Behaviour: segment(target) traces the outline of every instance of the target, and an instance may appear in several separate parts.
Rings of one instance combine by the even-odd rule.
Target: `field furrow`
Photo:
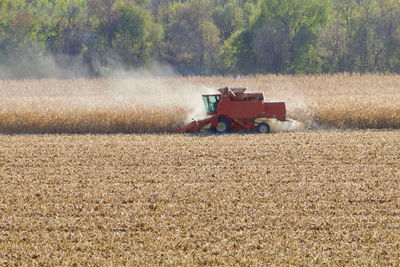
[[[395,266],[400,264],[400,131],[335,131],[262,135],[191,136],[177,135],[30,135],[0,136],[0,264],[6,266],[38,265],[47,266],[187,265],[312,265]]]

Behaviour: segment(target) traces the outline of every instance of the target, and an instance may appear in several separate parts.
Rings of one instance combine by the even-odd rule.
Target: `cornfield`
[[[204,116],[200,94],[214,92],[216,88],[230,86],[248,87],[250,91],[264,92],[267,99],[285,101],[288,109],[288,117],[303,123],[305,129],[337,128],[339,129],[400,128],[400,75],[361,75],[339,74],[337,75],[303,76],[283,76],[265,75],[246,77],[200,77],[115,79],[69,80],[42,80],[0,81],[0,133],[153,133],[170,132],[193,118],[199,119]]]
[[[400,131],[374,131],[319,131],[303,133],[280,133],[267,136],[261,135],[190,136],[182,135],[0,135],[0,265],[7,266],[194,266],[202,265],[257,266],[398,266],[400,262],[400,153]]]
[[[145,265],[178,266],[216,265],[239,266],[327,266],[396,266],[400,265],[400,153],[400,75],[357,75],[342,74],[326,76],[284,76],[163,78],[0,81],[0,133],[12,134],[0,136],[0,266],[141,266]],[[247,87],[252,91],[265,93],[266,99],[286,101],[289,117],[303,124],[305,132],[264,135],[191,135],[145,134],[170,132],[192,118],[202,118],[203,110],[200,94],[213,92],[215,87]],[[145,133],[141,134],[74,135],[45,133]],[[40,133],[44,135],[21,135],[17,133]],[[365,129],[354,131],[344,131],[336,129]],[[314,129],[331,129],[327,131],[306,131]]]

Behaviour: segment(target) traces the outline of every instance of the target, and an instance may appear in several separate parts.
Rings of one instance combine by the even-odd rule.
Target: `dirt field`
[[[338,131],[260,135],[188,136],[154,135],[86,135],[82,136],[56,135],[34,135],[0,136],[0,264],[5,266],[42,265],[86,266],[147,265],[261,265],[308,265],[399,266],[400,259],[400,131],[374,131]]]

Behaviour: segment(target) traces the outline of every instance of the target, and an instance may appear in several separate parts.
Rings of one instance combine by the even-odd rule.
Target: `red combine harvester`
[[[206,111],[211,117],[198,121],[196,120],[174,131],[174,133],[193,133],[208,130],[217,133],[227,133],[240,130],[255,130],[260,133],[270,133],[270,126],[267,120],[274,119],[281,121],[286,121],[286,108],[284,102],[265,102],[263,93],[245,93],[246,88],[226,88],[217,89],[221,94],[202,95]]]

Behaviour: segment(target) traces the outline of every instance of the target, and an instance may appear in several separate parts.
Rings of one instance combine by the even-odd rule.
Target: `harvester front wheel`
[[[269,134],[270,132],[270,127],[267,123],[263,122],[263,123],[258,124],[256,128],[258,133],[265,134]]]
[[[223,118],[219,118],[219,120],[217,126],[213,128],[214,132],[220,134],[227,133],[231,132],[231,125],[228,119]]]

